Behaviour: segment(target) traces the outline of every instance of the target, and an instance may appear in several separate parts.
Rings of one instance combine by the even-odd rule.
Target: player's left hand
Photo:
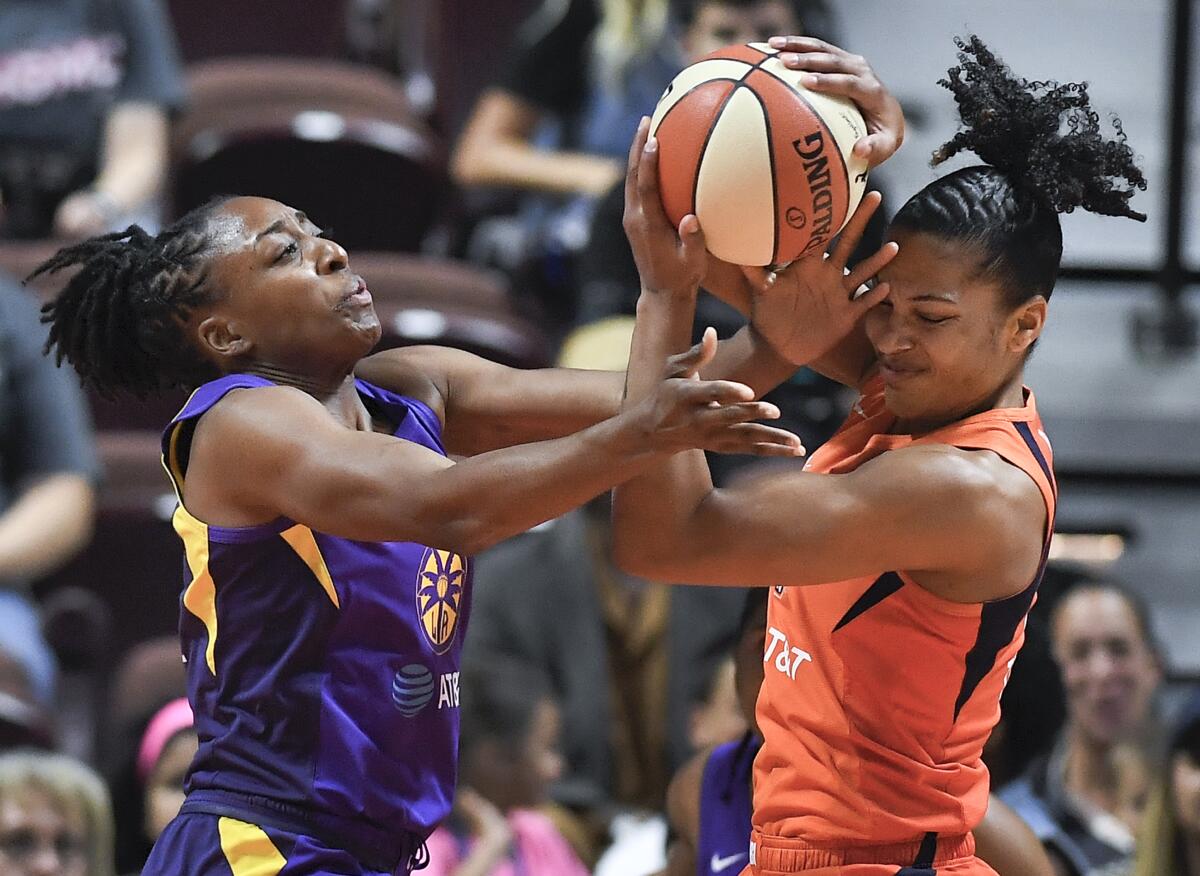
[[[678,294],[695,294],[707,271],[708,259],[703,233],[694,214],[684,216],[678,229],[673,226],[663,207],[658,182],[658,154],[656,142],[648,138],[650,118],[642,118],[629,153],[625,185],[625,205],[623,225],[631,246],[643,288],[652,292],[668,292]]]
[[[854,155],[867,160],[870,166],[877,166],[895,153],[903,142],[905,131],[905,120],[899,103],[883,84],[866,59],[813,37],[797,36],[777,36],[769,39],[769,45],[780,52],[780,60],[790,69],[808,71],[801,81],[804,86],[818,92],[839,95],[853,100],[861,110],[869,133],[853,146]]]
[[[878,192],[868,192],[840,235],[837,244],[828,256],[818,252],[776,270],[752,267],[742,269],[752,289],[752,324],[778,354],[797,366],[805,365],[818,359],[846,337],[868,310],[888,295],[888,284],[880,283],[871,288],[862,287],[894,258],[899,248],[895,242],[888,242],[878,251],[847,272],[846,264],[882,199]]]

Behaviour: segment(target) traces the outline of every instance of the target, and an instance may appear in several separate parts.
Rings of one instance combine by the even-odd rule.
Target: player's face
[[[1000,285],[978,276],[977,257],[957,244],[936,236],[912,232],[894,232],[891,237],[901,245],[897,257],[880,272],[878,279],[889,283],[890,295],[865,316],[865,329],[876,354],[884,383],[887,407],[913,432],[934,428],[994,406],[997,397],[1019,371],[1030,339],[1019,333],[1018,313],[1006,309]]]
[[[692,23],[684,34],[684,48],[691,63],[718,49],[731,44],[754,42],[764,42],[772,36],[799,34],[801,26],[794,13],[790,3],[783,0],[768,0],[744,6],[728,5],[715,0],[700,4]]]
[[[361,278],[350,271],[348,256],[338,244],[320,236],[321,230],[298,210],[267,198],[234,198],[218,210],[209,224],[217,250],[209,265],[209,284],[225,293],[210,306],[194,314],[189,324],[198,334],[202,348],[225,373],[254,362],[312,377],[323,377],[325,369],[351,366],[378,342],[382,330],[370,294]]]
[[[1200,839],[1200,763],[1188,751],[1180,751],[1173,756],[1170,766],[1170,781],[1172,792],[1172,805],[1176,816],[1176,820],[1184,836],[1194,840]]]
[[[1069,595],[1055,612],[1052,630],[1054,653],[1063,675],[1069,720],[1086,738],[1099,745],[1112,745],[1134,736],[1147,720],[1160,678],[1160,670],[1149,643],[1145,639],[1134,611],[1120,594],[1110,590],[1084,589]]]
[[[81,811],[65,812],[45,793],[31,789],[0,802],[0,874],[7,876],[86,876],[88,865],[85,820]]]

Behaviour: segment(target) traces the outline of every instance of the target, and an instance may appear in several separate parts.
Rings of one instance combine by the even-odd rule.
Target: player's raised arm
[[[191,444],[187,480],[203,486],[184,487],[184,502],[198,518],[220,525],[254,525],[284,516],[333,535],[361,540],[418,542],[470,554],[572,509],[662,456],[697,445],[718,451],[766,452],[794,445],[795,436],[751,421],[778,415],[772,405],[752,401],[752,390],[740,384],[693,379],[709,350],[698,348],[669,362],[672,376],[639,406],[570,437],[481,454],[456,464],[423,446],[372,432],[344,429],[312,396],[291,387],[269,387],[233,393],[200,420]],[[220,476],[235,470],[238,477]]]

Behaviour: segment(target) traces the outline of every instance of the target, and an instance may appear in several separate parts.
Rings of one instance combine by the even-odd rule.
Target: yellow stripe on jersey
[[[286,860],[263,830],[255,825],[222,816],[217,823],[222,851],[234,876],[277,876],[286,864]]]
[[[309,527],[298,524],[281,533],[282,538],[289,545],[312,572],[334,605],[340,609],[340,601],[326,563],[315,540],[315,536]]]
[[[173,518],[174,526],[184,543],[187,562],[193,579],[184,591],[183,606],[204,624],[208,633],[208,641],[206,649],[206,658],[209,669],[215,676],[215,645],[218,633],[215,600],[215,585],[208,568],[209,548],[207,525],[193,517],[179,504]]]

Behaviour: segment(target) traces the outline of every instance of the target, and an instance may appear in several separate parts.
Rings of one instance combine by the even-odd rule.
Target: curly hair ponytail
[[[1128,206],[1134,192],[1146,189],[1146,183],[1118,119],[1113,116],[1114,137],[1104,137],[1085,84],[1030,81],[1016,76],[974,34],[965,40],[956,37],[959,63],[938,83],[953,93],[961,119],[961,129],[933,154],[934,166],[963,151],[972,151],[987,164],[958,170],[931,183],[903,206],[891,224],[895,228],[926,232],[967,243],[982,251],[984,273],[1002,282],[1010,304],[1017,305],[1036,295],[1051,296],[1062,255],[1062,235],[1058,215],[1081,207],[1090,212],[1144,221],[1146,217]]]

